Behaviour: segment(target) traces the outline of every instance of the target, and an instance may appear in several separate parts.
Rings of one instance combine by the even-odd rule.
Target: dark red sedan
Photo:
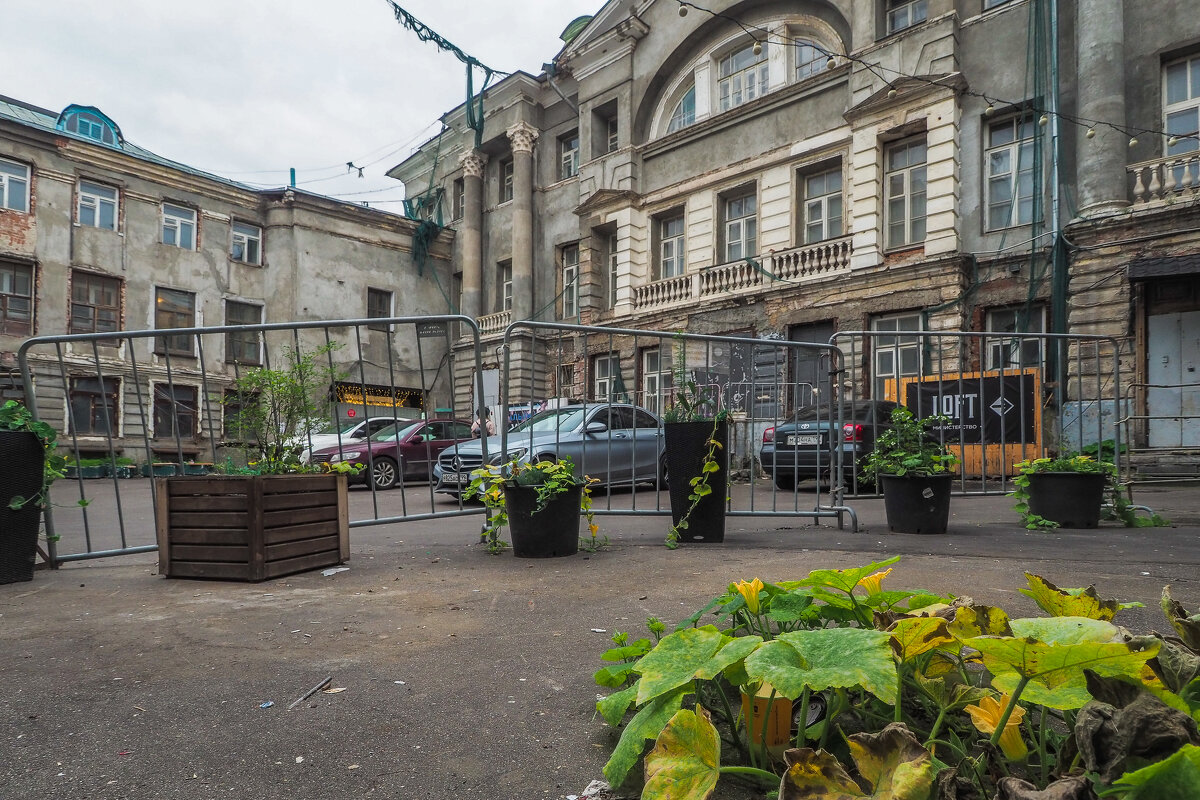
[[[472,439],[471,423],[454,419],[434,419],[405,422],[384,428],[366,440],[348,441],[338,445],[315,450],[311,457],[313,463],[346,463],[367,465],[367,469],[350,480],[365,483],[369,476],[378,490],[389,489],[404,480],[420,478],[428,480],[432,473],[432,467],[443,450],[457,442]]]

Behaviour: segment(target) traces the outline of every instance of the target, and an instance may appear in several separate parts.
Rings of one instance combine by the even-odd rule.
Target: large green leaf
[[[691,684],[657,697],[638,711],[625,727],[612,755],[603,768],[604,777],[612,787],[619,787],[642,754],[646,741],[656,739],[676,711],[680,709],[684,697],[693,691]]]
[[[615,727],[619,726],[626,712],[635,699],[638,685],[634,684],[620,691],[607,696],[597,702],[597,710],[611,726]]]
[[[637,701],[639,705],[691,681],[698,670],[710,661],[727,639],[712,625],[704,627],[680,630],[666,636],[637,663],[637,671],[641,673]]]
[[[783,696],[792,699],[799,698],[806,686],[816,692],[828,688],[842,688],[861,687],[888,704],[896,703],[896,665],[891,655],[889,634],[868,629],[848,628],[831,628],[812,631],[798,631],[781,634],[778,639],[765,643],[746,659],[746,670],[750,677],[767,681]]]
[[[810,572],[808,577],[798,582],[798,586],[823,587],[835,589],[848,593],[865,577],[898,562],[901,558],[897,556],[886,560],[869,564],[863,567],[853,568],[843,570],[829,569],[820,569]]]
[[[1131,787],[1124,800],[1196,800],[1200,795],[1200,746],[1186,745],[1173,755],[1164,760],[1130,773],[1126,773],[1114,782],[1118,785]]]
[[[1042,610],[1053,616],[1075,616],[1107,621],[1111,621],[1118,610],[1132,606],[1140,606],[1140,603],[1123,604],[1114,599],[1103,599],[1098,596],[1093,586],[1074,589],[1061,589],[1040,576],[1025,572],[1030,589],[1021,589],[1020,592],[1032,598]]]
[[[1037,633],[1051,641],[1028,637],[978,637],[965,640],[964,644],[981,652],[985,663],[993,675],[993,686],[1011,694],[1023,676],[1030,681],[1022,696],[1023,700],[1060,709],[1079,708],[1090,699],[1083,670],[1090,669],[1102,675],[1139,675],[1145,661],[1155,655],[1160,647],[1157,640],[1142,638],[1128,642],[1094,641],[1086,637],[1099,635],[1092,621],[1079,618],[1050,618],[1052,619],[1013,621],[1015,628]]]
[[[891,637],[890,645],[899,661],[906,662],[953,640],[948,631],[946,619],[938,617],[916,617],[898,620],[889,630]]]
[[[901,723],[891,723],[878,734],[863,733],[850,736],[848,742],[851,754],[860,773],[874,788],[867,794],[851,778],[830,753],[805,748],[786,751],[785,758],[788,768],[781,783],[779,800],[927,800],[931,796],[937,769],[930,754]]]
[[[714,791],[719,777],[720,755],[720,741],[717,731],[703,707],[697,707],[696,711],[680,709],[671,719],[658,737],[654,749],[646,756],[645,765],[646,782],[641,795],[641,800],[706,800]]]
[[[736,638],[726,644],[705,664],[696,670],[694,677],[704,679],[711,679],[727,668],[744,659],[757,649],[764,642],[760,636],[746,636]]]
[[[1102,643],[1119,641],[1121,637],[1121,630],[1109,622],[1083,617],[1060,616],[1049,618],[1025,618],[1009,620],[1012,633],[1015,637],[1033,638],[1048,644],[1065,645],[1087,643]]]
[[[809,610],[813,603],[813,597],[808,591],[789,591],[772,596],[768,614],[773,621],[786,623],[799,620],[811,613]]]

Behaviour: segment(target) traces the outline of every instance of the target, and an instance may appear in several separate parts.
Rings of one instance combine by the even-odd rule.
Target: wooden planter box
[[[349,559],[347,477],[338,474],[310,475],[177,477],[155,480],[157,504],[156,519],[160,572],[163,576],[258,581],[341,563]]]

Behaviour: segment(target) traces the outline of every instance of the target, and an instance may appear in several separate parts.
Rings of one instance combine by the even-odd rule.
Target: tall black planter
[[[1060,472],[1047,472],[1029,474],[1029,513],[1057,523],[1060,527],[1089,529],[1098,527],[1106,480],[1104,474],[1094,473]]]
[[[537,499],[537,488],[528,486],[504,486],[504,492],[514,556],[528,558],[568,556],[578,552],[581,506],[582,484],[573,487],[551,499],[543,510],[535,514]]]
[[[42,509],[36,502],[30,502],[19,510],[10,509],[9,504],[14,497],[34,498],[42,489],[45,452],[41,442],[33,433],[21,431],[0,431],[0,452],[5,453],[0,463],[0,584],[5,584],[32,580],[36,557],[37,541]]]
[[[947,530],[953,475],[949,473],[923,477],[880,475],[879,479],[884,496],[886,516],[890,532],[921,534],[945,534]]]
[[[665,424],[665,460],[669,487],[673,524],[678,524],[690,507],[691,479],[700,475],[708,448],[706,443],[711,436],[722,445],[714,454],[721,469],[710,474],[708,483],[713,492],[700,500],[695,510],[688,519],[688,527],[680,532],[680,542],[718,543],[723,541],[725,530],[725,502],[727,494],[728,459],[728,423],[718,423],[715,436],[713,422],[674,422]]]

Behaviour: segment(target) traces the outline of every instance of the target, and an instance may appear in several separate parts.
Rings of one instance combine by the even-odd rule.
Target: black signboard
[[[448,334],[448,330],[447,321],[426,321],[417,323],[416,328],[418,338],[445,338]]]
[[[918,381],[906,384],[905,405],[922,418],[939,414],[949,417],[950,423],[937,429],[944,432],[948,442],[970,444],[1036,443],[1037,382],[1033,373]]]

